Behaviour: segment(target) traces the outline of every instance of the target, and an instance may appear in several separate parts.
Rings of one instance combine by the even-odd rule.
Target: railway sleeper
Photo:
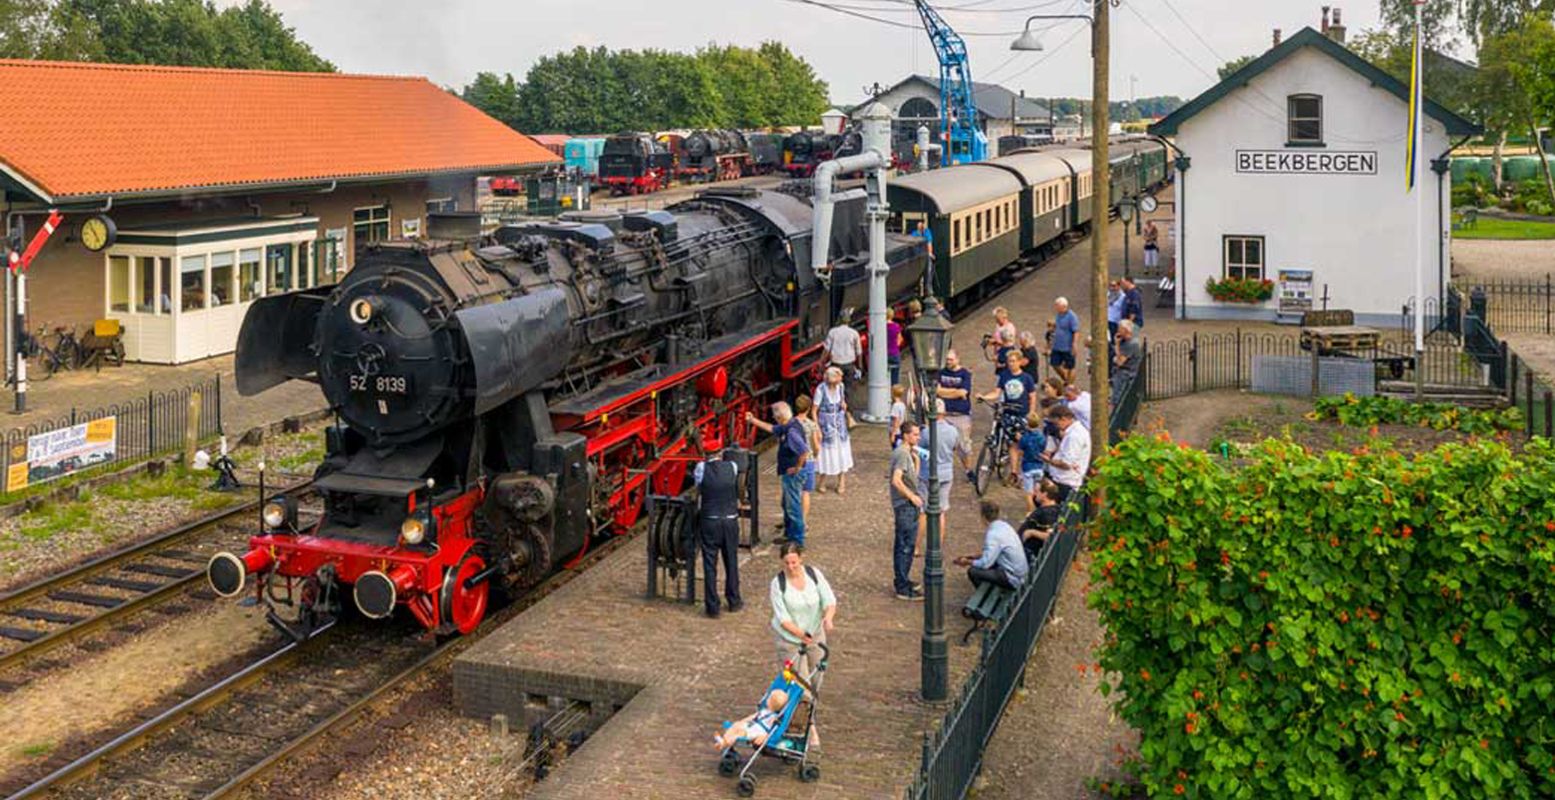
[[[97,576],[87,580],[86,583],[142,593],[150,593],[168,584],[157,582],[142,581],[106,576]]]
[[[83,592],[69,591],[57,591],[48,593],[48,598],[60,602],[104,608],[114,608],[129,602],[127,598],[108,596]]]
[[[5,626],[0,626],[0,637],[11,639],[23,642],[32,642],[42,638],[47,635],[46,631],[24,628],[20,628]]]
[[[124,570],[175,578],[184,578],[201,572],[203,570],[175,567],[152,563],[138,562],[126,566]]]
[[[74,624],[83,621],[86,617],[78,615],[44,609],[21,608],[5,611],[6,615],[24,619],[62,624]]]

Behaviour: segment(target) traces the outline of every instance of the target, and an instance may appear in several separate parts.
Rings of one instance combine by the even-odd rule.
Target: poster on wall
[[[1299,316],[1313,308],[1313,271],[1307,270],[1281,269],[1278,274],[1279,279],[1278,294],[1278,314],[1282,316]]]
[[[5,491],[11,492],[36,484],[59,478],[113,460],[116,454],[117,417],[111,416],[41,433],[29,437],[24,448],[20,443],[14,446],[6,478]]]
[[[402,219],[402,238],[419,238],[421,234],[421,218],[416,218],[412,219]]]

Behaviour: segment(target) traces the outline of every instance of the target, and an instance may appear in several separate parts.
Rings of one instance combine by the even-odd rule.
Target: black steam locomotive
[[[714,129],[696,131],[684,138],[681,164],[678,169],[678,176],[688,180],[705,182],[731,180],[739,177],[747,171],[751,163],[750,151],[745,135],[736,130]]]
[[[476,218],[433,217],[425,240],[387,242],[370,247],[341,283],[260,299],[247,311],[236,351],[237,384],[244,395],[290,380],[316,381],[337,416],[315,484],[325,500],[321,518],[304,522],[292,502],[278,497],[263,509],[264,528],[245,554],[218,553],[207,568],[210,585],[223,596],[240,594],[250,577],[273,622],[300,636],[337,610],[347,590],[362,614],[379,619],[404,606],[430,630],[468,632],[481,622],[492,582],[527,587],[584,551],[597,534],[624,531],[637,521],[649,492],[678,493],[697,450],[752,442],[744,414],[787,394],[819,368],[819,341],[839,308],[867,301],[862,200],[841,204],[828,249],[834,267],[828,284],[809,271],[811,205],[790,194],[739,189],[711,190],[666,211],[584,213],[572,219],[502,228],[480,237]],[[926,262],[921,241],[892,235],[887,244],[893,297],[916,291]]]
[[[606,139],[599,160],[599,181],[615,195],[651,193],[668,187],[673,167],[673,157],[664,143],[645,133],[620,133]]]

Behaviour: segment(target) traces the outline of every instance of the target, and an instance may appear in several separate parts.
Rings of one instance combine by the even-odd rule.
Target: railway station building
[[[1001,137],[1014,135],[1051,136],[1053,129],[1052,114],[1047,106],[1001,85],[973,82],[973,97],[978,117],[977,124],[988,139],[992,151]],[[912,141],[919,126],[928,126],[933,140],[938,141],[941,135],[939,82],[937,78],[913,74],[894,85],[875,98],[891,110],[893,117],[893,140]],[[856,121],[870,103],[866,101],[853,108],[851,113]]]
[[[1434,310],[1450,276],[1451,200],[1450,148],[1480,131],[1474,124],[1428,99],[1424,111],[1422,151],[1428,167],[1417,178],[1417,190],[1423,192],[1424,214],[1418,213],[1416,196],[1406,192],[1409,87],[1345,48],[1339,41],[1308,26],[1150,127],[1150,133],[1172,139],[1175,167],[1176,316],[1181,319],[1236,319],[1298,322],[1302,311],[1320,308],[1353,310],[1358,324],[1397,326],[1415,298],[1417,236],[1422,253],[1426,307]],[[1261,302],[1238,302],[1208,284],[1231,278],[1272,281],[1272,296]]]
[[[428,212],[476,210],[476,178],[493,173],[512,174],[560,162],[558,156],[423,78],[0,60],[0,190],[7,221],[25,246],[54,208],[65,218],[27,271],[28,326],[89,326],[101,318],[119,322],[130,361],[176,364],[232,352],[246,308],[261,296],[334,283],[372,241],[420,234]],[[6,309],[14,308],[14,279],[7,275]]]

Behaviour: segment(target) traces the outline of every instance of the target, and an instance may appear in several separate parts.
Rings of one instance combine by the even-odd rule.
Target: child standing
[[[892,403],[890,409],[890,440],[893,451],[901,441],[901,427],[906,415],[906,407],[904,402],[905,390],[901,384],[894,384],[891,389]]]
[[[1046,449],[1047,441],[1043,428],[1044,420],[1040,413],[1033,412],[1026,418],[1026,430],[1021,434],[1018,444],[1021,456],[1020,464],[1023,488],[1026,498],[1028,513],[1033,510],[1036,504],[1032,494],[1040,483],[1044,473],[1044,464],[1042,457]]]

